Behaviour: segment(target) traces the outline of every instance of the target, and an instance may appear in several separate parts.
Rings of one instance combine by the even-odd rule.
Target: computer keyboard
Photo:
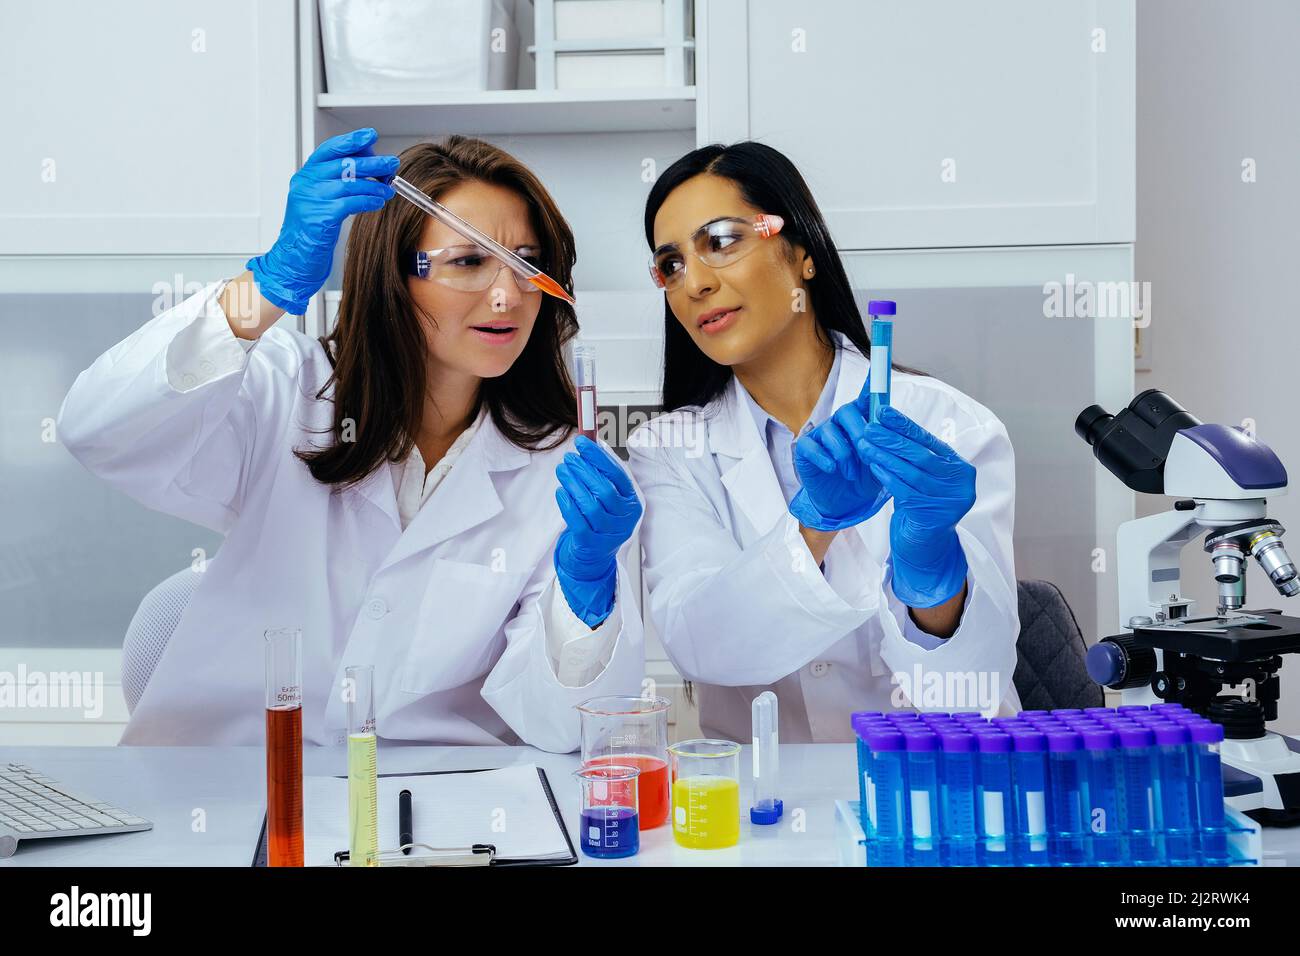
[[[26,765],[10,763],[0,767],[0,859],[14,855],[20,841],[45,838],[139,831],[151,829],[153,824],[118,807],[70,792],[66,787]]]

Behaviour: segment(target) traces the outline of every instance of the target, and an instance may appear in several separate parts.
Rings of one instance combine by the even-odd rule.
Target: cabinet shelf
[[[598,90],[520,90],[445,92],[323,93],[316,96],[316,105],[346,126],[372,126],[385,135],[427,135],[454,132],[473,134],[580,133],[676,130],[693,130],[696,123],[696,88],[692,87]]]

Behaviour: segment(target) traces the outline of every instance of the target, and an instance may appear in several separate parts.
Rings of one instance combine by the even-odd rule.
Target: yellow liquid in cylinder
[[[683,847],[704,849],[729,847],[737,844],[739,836],[739,788],[737,780],[727,777],[701,775],[676,779],[673,784],[673,829],[676,842]]]
[[[378,866],[377,795],[377,757],[376,736],[372,734],[348,736],[349,817],[350,833],[349,863],[353,866]]]

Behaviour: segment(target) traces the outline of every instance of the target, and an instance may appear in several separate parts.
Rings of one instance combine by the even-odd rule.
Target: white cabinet
[[[841,249],[866,249],[1132,242],[1134,238],[1135,13],[1133,0],[1080,0],[1076,2],[935,0],[775,3],[764,0],[709,0],[701,38],[701,142],[758,139],[787,153],[807,178]]]
[[[278,233],[289,178],[297,167],[295,7],[292,0],[135,0],[127,5],[78,0],[27,4],[5,14],[0,33],[0,88],[4,89],[5,148],[0,151],[0,255],[250,255],[268,248]]]

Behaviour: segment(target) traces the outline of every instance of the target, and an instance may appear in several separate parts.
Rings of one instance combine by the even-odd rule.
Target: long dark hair
[[[822,339],[832,348],[837,344],[829,331],[841,332],[865,356],[870,355],[870,339],[855,301],[852,288],[823,217],[803,177],[793,163],[780,151],[758,142],[746,141],[727,146],[716,144],[700,147],[677,160],[658,178],[647,197],[644,221],[647,243],[654,249],[653,227],[656,214],[672,191],[696,175],[709,174],[730,180],[738,186],[747,203],[763,212],[781,216],[785,221],[779,236],[792,254],[795,243],[801,245],[816,265],[815,277],[807,282],[810,304]],[[665,411],[688,406],[706,406],[722,396],[733,376],[732,368],[715,362],[702,352],[674,316],[665,296],[665,334],[662,395]],[[895,364],[891,367],[921,375],[918,370]]]
[[[407,201],[395,198],[379,210],[355,215],[347,245],[338,320],[334,329],[320,341],[335,368],[316,397],[320,400],[334,383],[333,441],[328,447],[294,451],[318,481],[345,486],[361,481],[385,461],[400,461],[410,453],[423,415],[427,381],[427,344],[417,316],[422,314],[408,291],[405,262],[418,247],[426,215]],[[478,401],[486,406],[496,427],[515,445],[532,450],[557,446],[577,427],[576,406],[562,347],[579,330],[572,305],[547,295],[521,355],[503,376],[482,380]],[[442,142],[416,144],[401,153],[398,174],[435,198],[461,182],[478,181],[509,187],[525,198],[541,245],[539,266],[569,291],[576,254],[572,232],[549,193],[527,167],[505,151],[478,139],[452,135]],[[342,440],[347,425],[352,438]]]

